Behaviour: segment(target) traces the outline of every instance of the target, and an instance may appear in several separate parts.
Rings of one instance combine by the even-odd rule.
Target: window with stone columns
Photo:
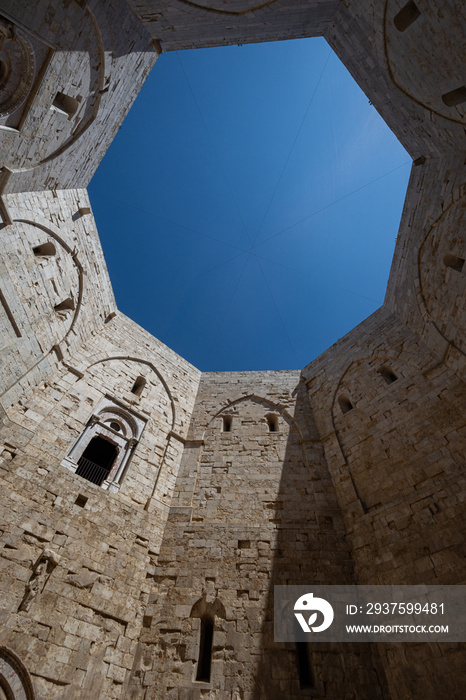
[[[62,464],[75,472],[79,476],[105,489],[114,491],[119,489],[129,466],[130,461],[145,426],[145,419],[133,412],[123,407],[107,396],[99,405],[76,442]]]

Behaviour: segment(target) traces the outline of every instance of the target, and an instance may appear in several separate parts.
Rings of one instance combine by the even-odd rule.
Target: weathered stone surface
[[[104,2],[1,0],[0,29],[12,69],[10,82],[0,95],[1,176],[0,181],[0,543],[0,622],[2,629],[0,672],[15,698],[256,699],[319,697],[346,699],[463,698],[465,681],[464,649],[459,645],[315,645],[310,650],[314,688],[300,688],[295,648],[272,642],[273,583],[324,583],[465,584],[464,452],[466,440],[465,341],[466,280],[464,103],[444,97],[465,86],[461,47],[465,20],[463,3],[419,0],[416,19],[401,31],[394,18],[406,3],[393,0],[232,1],[136,0]],[[301,371],[201,373],[117,310],[85,187],[161,50],[292,38],[323,34],[414,159],[384,306]],[[79,473],[73,451],[90,429],[129,457],[117,474],[93,482]],[[197,679],[201,629],[208,616],[213,622],[212,677]]]

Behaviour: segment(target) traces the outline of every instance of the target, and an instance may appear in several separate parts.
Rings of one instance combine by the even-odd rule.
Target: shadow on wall
[[[265,609],[262,614],[260,649],[260,660],[253,695],[254,700],[272,700],[285,697],[290,700],[317,697],[366,700],[390,698],[376,645],[320,643],[309,644],[275,643],[273,628],[274,585],[350,584],[355,583],[351,553],[345,538],[344,525],[315,425],[304,382],[300,382],[296,390],[296,415],[303,437],[293,425],[290,430],[273,519],[277,529],[276,546],[270,574],[270,582]]]

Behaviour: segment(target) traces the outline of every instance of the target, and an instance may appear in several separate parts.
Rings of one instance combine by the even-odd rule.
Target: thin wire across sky
[[[91,196],[119,308],[202,370],[277,369],[302,367],[382,303],[409,172],[410,159],[323,40],[302,40],[294,42],[177,53],[162,56],[90,186]],[[132,244],[121,261],[118,252],[130,229]],[[116,175],[119,162],[133,175],[122,184]]]

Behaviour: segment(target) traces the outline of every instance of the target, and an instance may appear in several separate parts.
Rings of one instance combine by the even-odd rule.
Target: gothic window
[[[145,425],[144,419],[123,408],[110,398],[105,398],[101,403],[64,461],[63,465],[75,472],[80,477],[105,489],[118,490],[123,480],[132,456]]]
[[[209,683],[211,679],[213,643],[215,630],[215,620],[219,618],[226,620],[226,614],[225,607],[218,598],[212,599],[208,603],[206,599],[206,591],[203,595],[193,606],[190,615],[191,618],[197,618],[200,620],[199,631],[199,649],[195,680],[200,682]],[[210,596],[213,592],[216,579],[206,579],[206,589],[210,590]]]

